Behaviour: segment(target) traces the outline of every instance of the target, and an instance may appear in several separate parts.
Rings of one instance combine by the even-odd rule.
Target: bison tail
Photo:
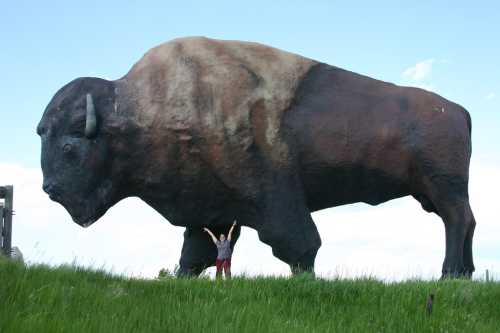
[[[467,121],[468,128],[469,132],[469,136],[471,137],[472,132],[472,128],[471,117],[469,113],[470,112],[464,110],[465,112],[465,114]]]
[[[472,152],[472,123],[470,114],[467,110],[463,109],[463,112],[465,116],[467,124],[469,135],[469,154],[473,153]]]

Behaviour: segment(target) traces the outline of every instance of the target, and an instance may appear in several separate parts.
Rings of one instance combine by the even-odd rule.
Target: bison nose
[[[50,183],[48,183],[44,182],[42,187],[45,193],[50,194],[53,185]]]
[[[57,196],[57,192],[53,183],[51,182],[44,182],[42,188],[43,186],[43,190],[52,198]]]

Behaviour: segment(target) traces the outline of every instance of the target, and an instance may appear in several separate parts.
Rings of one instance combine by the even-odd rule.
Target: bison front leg
[[[207,233],[203,232],[202,228],[197,228],[187,227],[184,233],[184,241],[179,264],[179,269],[177,272],[177,277],[195,277],[202,273],[204,269],[215,265],[217,254],[216,246],[214,244]],[[231,225],[224,226],[210,227],[213,233],[218,236],[221,234],[227,235]],[[240,234],[240,228],[238,225],[234,230],[232,235],[231,248],[233,248]]]
[[[293,274],[305,272],[314,272],[314,264],[317,252],[321,245],[321,240],[318,231],[309,214],[294,215],[287,211],[282,211],[282,217],[275,214],[265,217],[266,223],[257,229],[260,240],[272,247],[273,255],[289,265]],[[293,210],[291,206],[288,210]]]
[[[258,230],[259,239],[263,242],[271,246],[274,256],[290,265],[291,270],[293,274],[305,272],[314,272],[314,263],[317,252],[321,245],[321,241],[320,236],[310,214],[309,210],[306,205],[305,199],[297,189],[289,186],[284,186],[279,190],[270,191],[266,196],[265,200],[262,205],[259,224],[254,228]]]

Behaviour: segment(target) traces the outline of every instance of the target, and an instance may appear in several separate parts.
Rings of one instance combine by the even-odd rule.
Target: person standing
[[[218,240],[215,236],[208,228],[204,227],[203,230],[208,233],[213,241],[217,248],[216,269],[216,278],[222,278],[222,270],[223,268],[226,279],[231,279],[231,261],[232,251],[230,245],[233,230],[237,223],[235,220],[230,229],[226,240],[225,234],[221,234]]]

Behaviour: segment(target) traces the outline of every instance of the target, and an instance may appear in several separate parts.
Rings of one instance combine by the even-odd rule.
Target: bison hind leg
[[[461,277],[470,278],[475,269],[473,262],[472,245],[474,229],[476,223],[467,197],[452,203],[448,203],[439,208],[445,225],[446,243],[446,254],[443,266],[442,277]]]
[[[421,202],[423,208],[427,211],[431,210],[441,217],[445,225],[446,252],[442,270],[442,277],[470,277],[474,270],[474,266],[472,258],[472,241],[475,224],[475,220],[470,206],[468,194],[468,184],[466,176],[443,174],[435,174],[425,178],[425,195],[415,197]]]

